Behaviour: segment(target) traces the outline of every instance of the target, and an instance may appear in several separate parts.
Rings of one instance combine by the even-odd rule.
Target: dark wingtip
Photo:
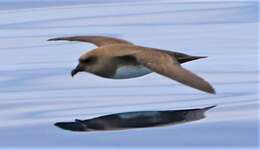
[[[75,119],[74,121],[80,123],[84,123],[84,121],[79,119]]]
[[[204,86],[199,90],[201,90],[210,94],[216,94],[216,92],[214,88],[213,87],[209,82],[205,81],[204,84]]]
[[[217,105],[213,105],[208,107],[203,108],[204,111],[207,111],[213,108],[217,107]]]
[[[75,131],[86,131],[86,126],[85,128],[83,121],[82,123],[80,122],[58,122],[53,125],[64,130]]]
[[[58,122],[53,125],[59,127],[60,125],[60,123]]]
[[[208,58],[208,56],[191,56],[190,61],[201,59]]]
[[[216,94],[215,88],[214,90],[213,88],[212,94]]]
[[[80,36],[69,36],[67,37],[60,37],[48,39],[47,41],[56,41],[63,40],[72,41],[79,40]]]
[[[208,93],[213,94],[215,95],[216,93],[215,89],[212,87],[210,87],[207,91]]]
[[[208,56],[194,56],[195,59],[199,59],[208,58]]]
[[[48,41],[52,41],[65,40],[64,38],[52,38],[50,39],[46,40]]]
[[[188,61],[191,61],[201,59],[208,58],[208,56],[192,56],[188,59],[191,59]]]
[[[64,128],[64,124],[66,124],[62,122],[58,122],[53,125],[55,126],[62,129],[66,129],[68,128]]]

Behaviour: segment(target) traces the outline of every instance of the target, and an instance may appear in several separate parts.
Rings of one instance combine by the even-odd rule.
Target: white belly
[[[118,79],[132,78],[141,76],[151,73],[152,71],[145,67],[139,66],[124,66],[120,67],[117,69],[115,74],[113,78]]]

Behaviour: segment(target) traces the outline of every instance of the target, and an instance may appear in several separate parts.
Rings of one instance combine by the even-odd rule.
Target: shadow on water
[[[65,130],[85,132],[90,131],[95,131],[118,130],[122,130],[140,128],[156,127],[160,126],[180,124],[194,121],[199,120],[205,118],[204,113],[210,109],[217,106],[208,106],[210,107],[191,109],[178,110],[156,111],[143,111],[129,112],[113,114],[98,117],[90,119],[84,120],[75,119],[75,122],[58,122],[54,124],[56,126],[60,128]]]

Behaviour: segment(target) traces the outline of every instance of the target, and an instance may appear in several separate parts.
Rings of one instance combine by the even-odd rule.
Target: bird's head
[[[78,64],[71,72],[71,76],[73,77],[75,75],[79,72],[87,72],[94,73],[96,69],[94,68],[97,68],[97,56],[92,55],[88,53],[84,53],[84,54],[80,56]]]

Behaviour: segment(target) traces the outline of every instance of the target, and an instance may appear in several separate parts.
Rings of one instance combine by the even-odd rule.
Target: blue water
[[[3,150],[7,147],[32,148],[87,148],[140,148],[144,149],[179,148],[241,148],[245,149],[258,147],[258,79],[259,75],[258,60],[258,1],[194,1],[188,0],[184,2],[179,0],[125,1],[110,0],[106,1],[80,0],[73,2],[68,0],[64,1],[23,1],[14,0],[10,1],[0,0],[0,53],[1,59],[0,76],[0,146]],[[140,45],[172,50],[194,55],[208,56],[208,58],[184,64],[185,68],[193,71],[209,81],[217,91],[217,95],[210,95],[182,85],[157,74],[152,74],[139,78],[124,80],[113,80],[101,78],[87,73],[82,73],[73,78],[70,77],[70,71],[74,68],[81,53],[96,48],[91,44],[72,42],[46,42],[50,38],[70,35],[101,35],[112,36],[125,39]],[[207,113],[207,118],[199,121],[176,126],[172,126],[122,131],[95,132],[89,133],[73,133],[56,128],[53,123],[60,121],[71,121],[76,118],[86,119],[106,114],[133,111],[175,109],[202,107],[217,104],[218,106]]]

